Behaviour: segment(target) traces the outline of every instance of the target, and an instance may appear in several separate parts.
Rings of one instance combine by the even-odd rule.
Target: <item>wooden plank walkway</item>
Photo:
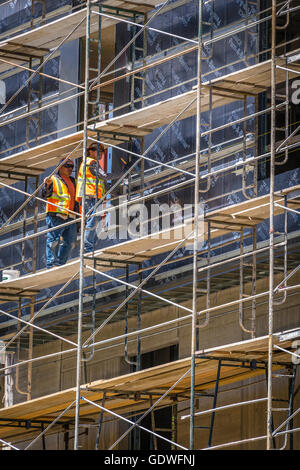
[[[108,147],[111,144],[117,145],[129,139],[121,133],[130,136],[144,136],[150,134],[155,129],[170,123],[190,102],[196,98],[196,89],[188,92],[132,112],[97,123],[89,132],[90,137],[96,137],[99,130],[101,139],[106,142]],[[209,87],[213,93],[213,109],[241,99],[246,95],[257,95],[270,87],[271,61],[267,61],[210,81],[203,86],[202,111],[207,111],[209,107]],[[46,168],[56,166],[60,160],[73,151],[72,158],[78,158],[82,156],[83,131],[80,131],[69,135],[15,154],[0,160],[0,171],[17,171],[18,166],[22,166],[24,172],[29,172],[43,173]],[[179,119],[184,119],[196,114],[196,103],[194,102]],[[278,69],[277,76],[277,84],[285,81],[285,71]],[[16,181],[0,174],[0,182],[7,184],[12,184]],[[278,62],[284,64],[283,59]]]
[[[101,379],[82,385],[82,396],[101,405],[104,393],[108,394],[104,407],[119,414],[123,414],[129,411],[139,411],[147,409],[150,405],[149,394],[153,394],[153,402],[164,393],[190,369],[191,357],[136,372],[108,379]],[[268,335],[252,339],[196,352],[206,357],[200,357],[196,359],[195,384],[197,391],[211,390],[215,384],[217,372],[218,361],[221,357],[229,361],[234,358],[249,364],[249,360],[255,360],[263,364],[268,358]],[[49,421],[53,420],[75,400],[76,394],[75,387],[8,407],[0,410],[0,435],[1,439],[15,438],[24,434],[36,432],[36,430],[9,427],[10,420],[42,420]],[[264,374],[265,369],[241,369],[238,361],[235,366],[221,368],[220,386],[241,381]],[[175,387],[169,395],[160,404],[167,405],[172,404],[172,396],[181,401],[186,400],[190,390],[190,374],[188,373]],[[291,356],[274,348],[274,363],[284,363],[274,365],[274,370],[283,369],[285,364],[290,365]],[[80,414],[82,421],[92,415],[99,414],[99,409],[82,401],[80,408]],[[274,344],[286,349],[291,348],[292,340],[281,341],[280,333],[274,335]],[[73,406],[60,420],[73,420],[75,411]]]
[[[104,272],[113,269],[109,264],[112,260],[116,263],[123,261],[129,261],[138,263],[156,255],[172,251],[193,229],[193,224],[190,219],[186,223],[167,230],[134,239],[130,239],[121,243],[104,248],[95,252],[95,257],[101,258],[103,262],[100,270]],[[210,212],[205,215],[203,222],[203,230],[200,236],[200,240],[207,240],[208,220],[211,225],[211,238],[221,237],[229,232],[240,231],[244,226],[253,227],[269,218],[269,205],[270,201],[269,194]],[[55,267],[51,269],[38,271],[34,274],[26,275],[11,281],[0,282],[0,295],[3,300],[7,296],[12,296],[11,300],[15,300],[19,297],[28,297],[45,288],[65,283],[79,271],[80,259],[77,258],[60,267]],[[280,205],[284,204],[284,192],[289,195],[288,203],[295,209],[300,208],[300,199],[299,195],[300,185],[282,191],[276,195],[275,199]],[[275,206],[275,216],[284,212],[283,208]],[[87,267],[84,271],[85,276],[91,275],[91,271]],[[86,260],[86,265],[93,266],[93,260]],[[192,245],[191,239],[185,243]]]
[[[86,14],[86,8],[64,16],[46,24],[23,33],[21,33],[0,42],[0,56],[18,64],[23,64],[28,56],[38,57],[42,57],[58,46],[69,33],[81,22],[80,26],[73,33],[66,42],[74,40],[85,36],[86,32],[86,26],[85,22]],[[100,3],[104,6],[126,8],[134,11],[145,12],[150,11],[157,5],[161,3],[161,0],[148,0],[144,3],[136,0],[130,0],[130,2],[123,0],[105,0]],[[95,33],[99,28],[99,16],[92,13],[90,18],[91,30],[91,34]],[[119,23],[118,19],[115,20],[107,17],[102,17],[102,30]],[[0,61],[0,73],[12,68],[12,66]],[[115,10],[105,10],[105,13],[115,17]]]

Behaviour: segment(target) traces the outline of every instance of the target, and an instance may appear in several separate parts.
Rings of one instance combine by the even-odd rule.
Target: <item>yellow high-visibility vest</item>
[[[67,184],[60,178],[56,175],[51,175],[51,179],[53,183],[53,190],[51,196],[47,198],[46,212],[58,213],[63,214],[68,214],[68,210],[70,206],[70,196]],[[49,203],[57,204],[55,206]]]
[[[90,170],[90,165],[95,161],[92,157],[87,157],[86,168],[86,175],[85,194],[91,196],[96,197],[97,177],[92,174]],[[83,161],[80,166],[77,182],[76,195],[76,201],[80,201],[83,196],[84,192],[83,165]],[[104,196],[105,192],[105,185],[104,181],[98,178],[98,199],[100,199]]]

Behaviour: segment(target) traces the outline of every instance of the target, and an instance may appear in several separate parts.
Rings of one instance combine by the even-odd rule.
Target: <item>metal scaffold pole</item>
[[[273,441],[272,430],[272,395],[273,391],[272,382],[273,343],[273,319],[274,297],[274,201],[275,179],[275,160],[276,144],[275,140],[276,124],[276,61],[275,53],[276,41],[276,0],[272,0],[272,15],[271,38],[271,122],[271,145],[270,168],[270,224],[269,255],[269,309],[268,332],[268,377],[267,390],[268,394],[267,409],[267,450],[271,450]]]
[[[87,152],[88,132],[88,120],[89,98],[89,67],[90,45],[90,19],[91,1],[87,0],[86,23],[86,32],[85,63],[85,84],[84,107],[84,130],[83,153],[83,185],[81,215],[81,232],[80,245],[79,296],[78,321],[77,350],[76,375],[76,400],[75,423],[74,450],[78,450],[79,427],[80,411],[80,397],[81,375],[82,338],[82,320],[84,304],[83,303],[84,277],[84,243],[85,221],[86,214],[85,207],[86,194],[85,193],[86,171]]]
[[[195,364],[196,342],[197,308],[197,280],[198,276],[197,269],[197,259],[199,230],[199,187],[200,177],[199,173],[200,159],[200,153],[201,147],[200,143],[201,135],[201,124],[200,120],[201,114],[201,78],[202,66],[201,62],[202,46],[202,7],[203,1],[199,0],[199,13],[198,36],[199,43],[198,47],[197,94],[197,105],[196,128],[196,144],[195,167],[194,200],[194,236],[193,259],[193,277],[192,320],[191,343],[191,369],[190,414],[190,450],[194,449],[194,409],[195,387]]]

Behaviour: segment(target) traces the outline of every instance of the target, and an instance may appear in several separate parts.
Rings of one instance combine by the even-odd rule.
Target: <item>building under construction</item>
[[[0,344],[1,372],[0,445],[2,449],[97,450],[300,449],[300,387],[298,365],[300,354],[300,179],[299,156],[300,132],[300,0],[5,0],[0,2],[0,258],[2,275],[0,285]],[[63,159],[74,161],[74,178],[82,170],[83,186],[87,181],[88,148],[95,143],[98,166],[108,173],[119,173],[118,179],[111,180],[91,211],[85,210],[86,193],[82,193],[82,205],[64,225],[77,225],[77,240],[66,263],[46,269],[46,239],[52,229],[47,226],[46,201],[42,194],[45,180],[55,174]],[[83,237],[91,214],[98,220],[96,246],[90,253],[84,249]]]

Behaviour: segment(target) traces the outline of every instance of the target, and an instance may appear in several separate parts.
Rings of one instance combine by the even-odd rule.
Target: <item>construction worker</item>
[[[64,223],[76,218],[76,214],[72,214],[70,211],[79,212],[78,202],[76,202],[76,180],[71,176],[74,166],[73,160],[67,159],[59,169],[57,173],[44,180],[44,186],[42,190],[42,197],[47,199],[46,213],[47,211],[46,222],[49,228],[58,227],[57,229],[47,233],[46,249],[47,265],[47,270],[55,266],[60,266],[66,263],[71,250],[75,245],[77,233],[77,224],[73,223],[65,227],[59,227]]]
[[[121,158],[123,164],[123,171],[118,173],[106,173],[97,161],[97,143],[92,143],[87,150],[86,173],[86,183],[84,188],[83,169],[83,163],[81,163],[78,175],[76,195],[76,200],[81,204],[84,189],[86,195],[85,202],[85,212],[90,214],[86,221],[84,240],[84,252],[90,252],[94,251],[96,236],[96,225],[99,218],[93,215],[97,210],[100,211],[101,207],[96,208],[96,211],[93,209],[98,200],[102,199],[105,194],[105,182],[108,180],[112,180],[119,179],[127,167],[127,163]],[[106,151],[101,143],[99,149],[99,162],[106,160]],[[97,192],[97,185],[98,187],[98,195]]]

